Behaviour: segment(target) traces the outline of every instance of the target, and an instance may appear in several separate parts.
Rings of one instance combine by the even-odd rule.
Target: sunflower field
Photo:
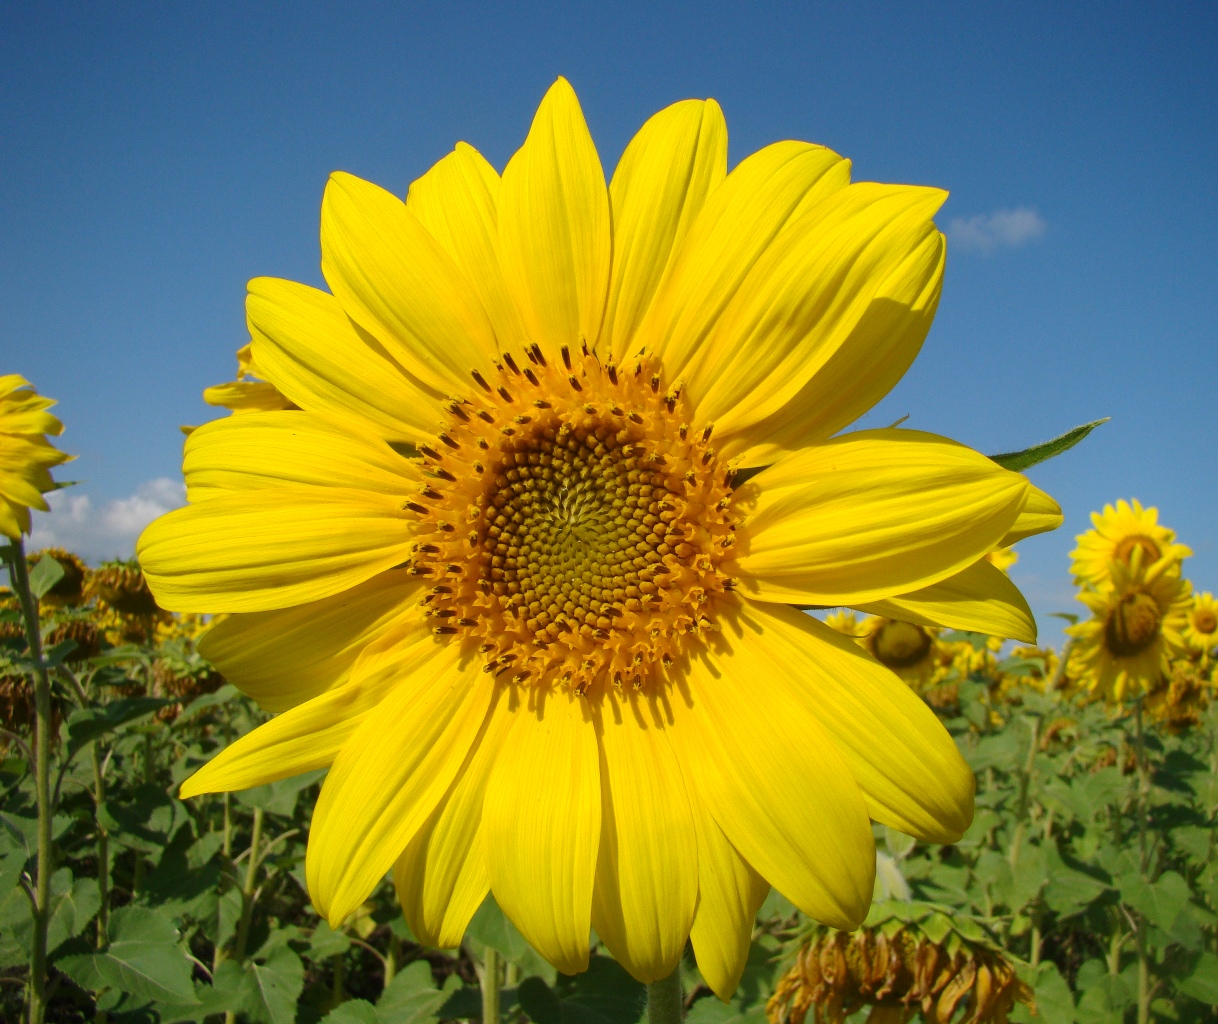
[[[929,846],[878,824],[874,903],[863,928],[847,933],[815,923],[772,890],[757,915],[747,967],[730,1003],[714,997],[688,952],[680,972],[690,1024],[868,1021],[1214,1021],[1218,1002],[1218,702],[1214,702],[1215,604],[1210,594],[1194,593],[1180,571],[1188,552],[1148,509],[1121,502],[1093,516],[1097,528],[1081,536],[1072,566],[1088,616],[1074,617],[1066,651],[1004,644],[988,637],[836,611],[827,620],[893,669],[936,711],[977,777],[976,817],[961,841]],[[488,896],[456,950],[421,945],[406,925],[388,878],[337,930],[317,916],[307,895],[303,864],[320,771],[241,791],[180,800],[179,784],[208,760],[270,716],[204,661],[195,645],[210,623],[160,610],[135,563],[85,564],[70,552],[53,548],[28,556],[28,586],[38,602],[43,660],[53,675],[47,1019],[55,1021],[389,1024],[501,1019],[542,1024],[635,1024],[644,1012],[645,990],[599,945],[581,975],[561,975],[534,951]],[[31,898],[39,831],[31,756],[34,703],[30,655],[18,599],[9,591],[0,612],[0,824],[0,1016],[23,1020],[34,935]],[[990,560],[1005,570],[1017,553],[1000,549]]]

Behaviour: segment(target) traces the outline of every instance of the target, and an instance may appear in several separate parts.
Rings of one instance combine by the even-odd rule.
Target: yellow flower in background
[[[1068,657],[1067,672],[1073,682],[1098,697],[1118,701],[1143,695],[1157,688],[1170,673],[1169,661],[1185,652],[1181,631],[1186,627],[1190,596],[1189,584],[1171,572],[1172,562],[1164,557],[1147,566],[1142,562],[1142,548],[1134,552],[1129,565],[1115,560],[1110,566],[1110,586],[1102,590],[1086,589],[1077,597],[1091,609],[1093,618],[1065,629],[1074,640]]]
[[[933,218],[944,192],[849,181],[849,163],[819,145],[776,142],[726,172],[727,128],[714,101],[681,101],[652,117],[629,144],[608,187],[575,94],[561,78],[542,101],[526,141],[501,174],[463,143],[398,197],[346,173],[332,175],[321,208],[322,267],[331,294],[283,280],[254,279],[247,307],[257,372],[299,410],[247,413],[203,425],[185,442],[188,505],[149,526],[137,548],[157,602],[171,610],[230,614],[200,640],[200,653],[278,717],[229,747],[183,786],[183,795],[242,788],[329,765],[312,823],[305,874],[315,907],[335,926],[358,909],[391,866],[407,921],[424,943],[454,947],[488,890],[538,951],[565,973],[587,965],[589,927],[639,980],[670,975],[690,937],[704,978],[726,998],[743,971],[755,912],[772,883],[811,917],[847,929],[861,922],[871,899],[875,858],[869,817],[934,843],[956,841],[972,819],[973,778],[949,735],[914,692],[849,639],[789,605],[858,606],[895,601],[932,613],[1034,631],[1019,591],[983,557],[996,546],[1057,524],[1061,511],[1022,477],[943,437],[897,428],[835,435],[884,396],[916,357],[938,302],[945,251]],[[737,469],[767,467],[734,488]]]
[[[945,673],[945,660],[942,656],[945,649],[937,641],[937,629],[872,615],[860,625],[860,643],[875,659],[898,675],[916,690],[920,691],[938,681]]]
[[[824,621],[827,626],[847,636],[854,638],[860,638],[864,635],[864,631],[856,613],[842,608],[829,612]]]
[[[1196,652],[1205,654],[1218,645],[1218,604],[1210,592],[1199,592],[1193,594],[1187,618],[1187,623],[1183,631],[1183,636],[1189,647]]]
[[[49,472],[52,467],[65,463],[74,457],[53,448],[44,435],[59,436],[63,430],[62,423],[46,410],[56,404],[54,400],[39,396],[30,383],[17,374],[0,376],[0,533],[16,541],[31,529],[30,509],[50,511],[43,494],[57,487]]]
[[[986,560],[1001,571],[1006,572],[1018,561],[1019,555],[1012,547],[1000,547],[986,554]]]
[[[1071,571],[1077,584],[1101,588],[1111,585],[1110,565],[1115,562],[1129,566],[1135,551],[1141,551],[1142,564],[1148,568],[1161,559],[1169,559],[1168,572],[1178,576],[1182,559],[1191,555],[1189,547],[1177,543],[1174,531],[1158,524],[1158,511],[1156,507],[1144,508],[1136,498],[1130,503],[1120,499],[1114,505],[1105,505],[1103,511],[1090,513],[1094,528],[1076,537],[1079,546],[1071,553]]]

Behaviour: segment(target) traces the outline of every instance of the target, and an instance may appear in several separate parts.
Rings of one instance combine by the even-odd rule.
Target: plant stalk
[[[482,1024],[499,1024],[501,996],[501,964],[500,955],[497,950],[487,946],[484,952],[483,962],[480,980],[482,1005]]]
[[[43,1024],[46,1012],[47,935],[49,920],[50,879],[52,871],[51,846],[51,824],[53,813],[50,790],[50,678],[43,660],[37,600],[31,592],[23,542],[18,538],[7,547],[11,586],[21,605],[29,654],[35,665],[35,784],[38,816],[34,920],[34,929],[30,966],[29,1024]]]
[[[672,973],[666,978],[647,984],[647,1008],[648,1024],[681,1024],[684,1013],[682,986],[679,963]]]
[[[110,890],[110,871],[108,841],[108,833],[100,818],[100,813],[95,814],[96,824],[98,868],[98,883],[100,903],[97,918],[97,948],[104,948],[108,939],[108,929]],[[98,813],[106,799],[105,779],[97,740],[92,745],[92,762],[94,778],[94,793],[95,807]]]
[[[259,849],[263,824],[264,811],[260,808],[254,810],[251,841],[245,881],[242,889],[243,903],[234,950],[234,957],[239,964],[244,961],[253,909],[256,875],[259,864]]]

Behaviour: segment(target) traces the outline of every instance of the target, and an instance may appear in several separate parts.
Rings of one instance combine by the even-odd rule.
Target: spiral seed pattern
[[[551,366],[536,347],[520,362],[506,356],[495,381],[472,375],[478,388],[468,400],[449,405],[455,419],[441,427],[436,445],[421,448],[430,482],[404,507],[420,516],[420,535],[410,571],[436,580],[424,599],[438,634],[463,633],[479,640],[489,671],[513,671],[518,680],[555,681],[582,691],[597,683],[643,686],[681,653],[682,637],[714,628],[713,603],[734,584],[718,567],[736,539],[729,475],[710,446],[711,430],[691,431],[678,388],[662,389],[660,376],[642,359],[624,373],[586,352]]]

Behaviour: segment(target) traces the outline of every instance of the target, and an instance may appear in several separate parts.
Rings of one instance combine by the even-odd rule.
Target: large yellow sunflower
[[[1071,570],[1077,584],[1102,588],[1111,585],[1110,565],[1116,561],[1129,566],[1134,550],[1141,550],[1143,563],[1148,568],[1160,559],[1169,559],[1168,571],[1178,576],[1181,560],[1193,553],[1187,546],[1177,543],[1175,531],[1158,524],[1158,508],[1144,508],[1136,498],[1131,503],[1121,499],[1114,505],[1105,505],[1103,511],[1090,513],[1094,528],[1076,537],[1079,546],[1071,553]]]
[[[173,610],[232,613],[201,641],[206,658],[279,717],[232,745],[184,785],[183,795],[245,787],[329,765],[312,823],[305,874],[315,907],[335,925],[356,909],[392,866],[409,925],[425,943],[454,947],[488,890],[541,954],[566,973],[585,967],[591,925],[618,960],[645,982],[669,975],[690,936],[704,977],[719,995],[731,994],[743,970],[754,914],[771,883],[814,918],[847,929],[861,922],[871,899],[874,862],[870,817],[934,843],[957,840],[972,818],[973,778],[949,736],[914,692],[850,640],[789,605],[870,606],[892,600],[974,621],[1031,622],[1018,592],[982,557],[997,545],[1057,524],[1058,509],[1021,476],[946,438],[896,428],[835,435],[886,394],[918,354],[939,297],[945,245],[932,219],[945,194],[934,189],[849,182],[849,163],[821,146],[781,141],[726,169],[727,129],[714,101],[679,102],[652,117],[629,144],[608,187],[574,92],[561,78],[544,97],[525,142],[501,175],[463,143],[411,186],[406,201],[346,173],[332,175],[321,207],[322,268],[331,293],[276,279],[253,280],[247,308],[258,371],[300,410],[244,414],[203,425],[185,443],[188,505],[149,526],[137,549],[158,603]],[[769,467],[733,486],[744,468]]]
[[[1218,604],[1210,592],[1199,592],[1194,594],[1188,611],[1187,622],[1183,632],[1184,639],[1193,651],[1204,654],[1218,646]]]
[[[16,541],[31,529],[30,508],[49,511],[44,494],[57,487],[48,470],[73,458],[53,447],[44,435],[58,436],[64,430],[61,421],[46,410],[56,404],[54,400],[39,396],[30,383],[18,374],[0,375],[0,533]]]
[[[1191,592],[1188,583],[1170,571],[1172,563],[1163,557],[1147,566],[1143,561],[1143,549],[1135,549],[1128,565],[1118,560],[1111,563],[1109,573],[1111,585],[1102,589],[1086,588],[1077,597],[1093,611],[1091,619],[1066,628],[1073,639],[1066,671],[1073,683],[1104,699],[1118,701],[1143,695],[1155,690],[1170,673],[1170,660],[1185,653],[1181,632],[1186,625]]]

